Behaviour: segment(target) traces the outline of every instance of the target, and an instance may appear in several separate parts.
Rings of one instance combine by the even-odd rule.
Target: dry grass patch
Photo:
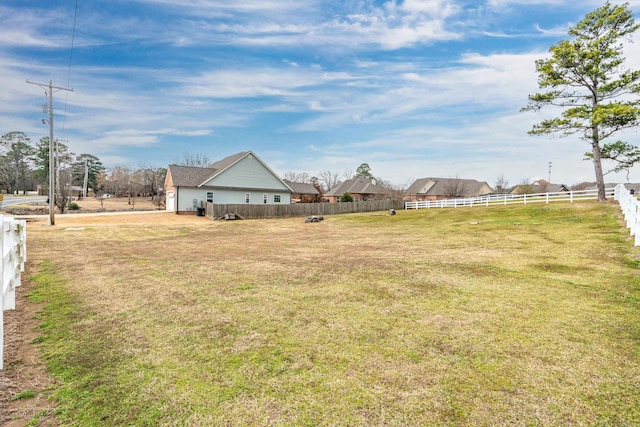
[[[505,425],[632,424],[640,422],[637,388],[640,384],[637,255],[617,222],[615,206],[593,204],[398,212],[396,216],[361,214],[330,217],[320,223],[306,224],[300,219],[216,222],[202,218],[160,214],[108,220],[101,218],[61,218],[54,229],[36,224],[29,226],[29,256],[34,269],[35,294],[50,304],[43,314],[43,350],[60,384],[56,393],[65,423],[89,425]],[[71,225],[85,230],[64,231]]]

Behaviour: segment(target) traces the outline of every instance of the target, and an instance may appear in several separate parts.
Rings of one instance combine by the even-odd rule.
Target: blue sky
[[[55,93],[55,136],[66,141],[72,152],[96,154],[106,166],[169,165],[187,154],[205,154],[213,161],[241,151],[252,150],[279,174],[302,171],[314,176],[323,171],[352,174],[361,163],[368,162],[374,175],[401,186],[421,177],[458,177],[487,181],[491,186],[502,173],[511,185],[548,176],[551,161],[551,182],[569,184],[594,180],[593,166],[582,158],[590,145],[576,138],[533,137],[526,134],[532,125],[553,112],[519,113],[519,109],[527,104],[527,95],[538,91],[533,61],[545,57],[549,46],[566,37],[567,29],[604,2],[566,0],[413,0],[381,1],[359,0],[330,1],[310,0],[130,0],[82,1],[70,0],[3,0],[0,6],[0,133],[22,130],[35,140],[48,135],[48,126],[41,123],[45,93],[26,79],[75,89]],[[640,32],[626,50],[629,66],[640,70]],[[621,136],[629,142],[640,146],[637,130]],[[640,21],[640,0],[631,0],[629,5]],[[625,174],[606,176],[608,182],[626,181]],[[640,165],[631,172],[630,181],[640,181]]]

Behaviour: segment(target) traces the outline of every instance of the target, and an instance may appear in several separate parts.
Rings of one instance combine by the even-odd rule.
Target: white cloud
[[[313,0],[290,1],[138,0],[135,8],[154,8],[154,15],[106,15],[108,9],[83,6],[70,84],[76,91],[68,97],[65,132],[75,152],[95,152],[105,161],[124,163],[129,147],[158,151],[187,147],[194,151],[256,149],[267,162],[273,153],[274,166],[292,164],[310,171],[355,169],[361,162],[369,161],[377,175],[397,183],[423,176],[460,176],[491,181],[501,172],[514,184],[527,177],[544,175],[549,160],[559,181],[569,184],[592,174],[588,162],[582,162],[583,143],[530,137],[525,133],[540,116],[517,113],[537,87],[534,62],[547,54],[536,42],[566,35],[567,20],[505,24],[522,1],[461,2],[433,0],[321,2]],[[46,134],[39,121],[40,104],[46,100],[38,89],[23,82],[27,78],[66,84],[66,50],[55,46],[46,30],[54,15],[41,19],[27,11],[22,25],[0,28],[0,39],[16,36],[12,44],[4,45],[0,57],[0,128]],[[579,9],[583,13],[584,3],[534,0],[535,4]],[[638,43],[628,46],[629,65],[640,69]],[[22,60],[31,52],[23,47],[44,47],[49,55]],[[56,95],[57,114],[63,115],[63,96]],[[151,19],[169,11],[165,19]]]
[[[550,36],[562,38],[566,38],[570,26],[574,25],[571,23],[565,26],[558,26],[553,28],[547,29],[542,28],[539,24],[535,24],[535,29],[545,36]]]

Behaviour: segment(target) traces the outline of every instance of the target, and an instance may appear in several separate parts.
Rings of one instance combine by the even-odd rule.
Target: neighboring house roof
[[[634,190],[635,193],[640,193],[640,184],[638,183],[624,183],[625,188],[628,190]],[[613,186],[614,188],[617,184]]]
[[[534,188],[540,192],[556,192],[569,191],[569,189],[566,185],[562,184],[554,184],[542,179],[534,182]]]
[[[628,190],[629,190],[633,189],[636,193],[640,193],[640,183],[632,183],[626,182],[628,183],[623,183],[624,187]],[[620,184],[617,183],[605,183],[605,189],[608,190],[612,190],[618,185]],[[597,185],[592,185],[582,189],[592,191],[597,190]]]
[[[572,189],[578,191],[583,190],[587,190],[591,188],[596,188],[596,183],[594,182],[582,182],[572,186]],[[610,184],[604,184],[608,186]]]
[[[318,195],[319,193],[317,189],[313,184],[309,183],[299,183],[290,181],[285,179],[284,181],[292,190],[294,194],[313,195]]]
[[[387,189],[373,183],[368,179],[364,177],[356,177],[347,180],[328,191],[324,196],[341,196],[345,193],[356,194],[384,194],[389,193]]]
[[[452,191],[459,192],[456,196],[469,197],[486,194],[492,191],[491,187],[485,182],[481,182],[471,179],[449,178],[422,178],[417,180],[405,191],[405,195],[444,196],[451,195]]]
[[[198,167],[177,165],[175,164],[169,165],[167,175],[171,177],[171,182],[174,187],[204,187],[213,179],[224,172],[243,159],[248,156],[252,156],[266,169],[275,177],[288,189],[292,191],[290,186],[274,172],[254,153],[250,151],[245,151],[227,157],[219,161],[213,163],[207,167]]]
[[[435,184],[434,178],[422,178],[414,181],[413,183],[405,192],[406,195],[411,195],[426,194],[429,189]]]
[[[535,193],[547,193],[568,192],[569,188],[563,184],[553,184],[543,180],[534,182],[533,184],[523,184],[517,185],[511,189],[510,194],[519,194],[522,190],[523,187],[529,189]]]
[[[570,190],[563,184],[547,184],[545,185],[541,185],[540,184],[539,189],[549,193],[554,192],[565,192]]]

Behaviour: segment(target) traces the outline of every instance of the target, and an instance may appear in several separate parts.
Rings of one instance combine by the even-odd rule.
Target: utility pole
[[[550,160],[548,163],[548,182],[551,183],[551,173],[552,163]]]
[[[74,90],[72,89],[54,86],[53,87],[51,79],[48,84],[33,82],[27,79],[25,83],[36,85],[44,89],[46,94],[48,92],[49,100],[49,109],[48,107],[49,117],[48,121],[49,125],[49,186],[49,225],[51,226],[55,225],[54,202],[55,168],[54,155],[55,157],[54,148],[54,128],[53,97],[54,89],[56,92],[61,90],[72,91]]]
[[[83,185],[83,198],[86,198],[88,193],[88,159],[85,159],[85,165]]]

